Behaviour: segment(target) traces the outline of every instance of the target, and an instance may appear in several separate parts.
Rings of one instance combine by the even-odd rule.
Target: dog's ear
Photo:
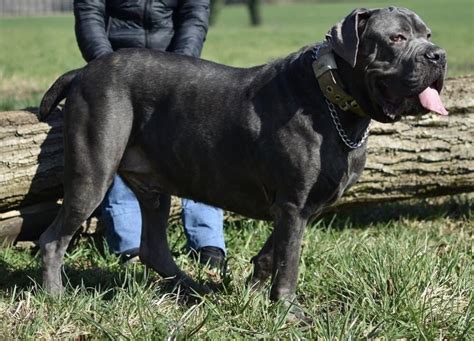
[[[358,8],[353,11],[345,18],[330,29],[326,36],[327,40],[334,51],[337,54],[353,67],[355,66],[358,51],[359,41],[359,36],[363,31],[368,18],[370,17],[372,11],[364,8]]]

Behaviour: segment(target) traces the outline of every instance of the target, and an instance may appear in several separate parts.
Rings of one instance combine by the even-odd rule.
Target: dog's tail
[[[68,72],[59,77],[47,91],[43,97],[40,104],[39,111],[39,116],[40,120],[44,120],[59,103],[62,99],[66,98],[73,80],[82,69],[76,69]]]

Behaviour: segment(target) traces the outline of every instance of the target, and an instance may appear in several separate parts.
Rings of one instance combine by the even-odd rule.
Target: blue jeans
[[[106,238],[110,248],[113,252],[118,254],[123,253],[139,248],[141,232],[141,214],[138,201],[133,193],[118,175],[115,175],[114,180],[104,199],[102,206],[102,219],[104,220],[106,228]],[[212,246],[217,247],[226,252],[223,231],[223,210],[187,199],[182,199],[182,217],[189,248],[196,250],[206,246]]]

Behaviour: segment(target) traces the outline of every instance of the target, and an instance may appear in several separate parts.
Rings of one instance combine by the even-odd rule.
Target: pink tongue
[[[440,97],[438,91],[430,87],[428,87],[422,92],[418,95],[420,101],[423,107],[433,112],[435,112],[441,115],[448,115],[448,111],[445,109],[443,105]]]

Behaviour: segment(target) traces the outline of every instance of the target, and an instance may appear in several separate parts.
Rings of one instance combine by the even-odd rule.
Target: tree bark
[[[62,115],[59,111],[49,116],[46,122],[39,122],[35,113],[36,109],[29,111],[18,111],[0,112],[0,212],[19,207],[27,206],[38,202],[56,200],[61,197],[62,189],[63,153],[62,134]]]
[[[474,192],[474,76],[447,80],[443,96],[444,103],[450,112],[448,117],[429,115],[419,118],[407,118],[393,125],[374,123],[369,137],[368,156],[366,167],[361,179],[339,201],[336,206],[344,206],[404,199],[470,192]],[[63,155],[62,136],[62,113],[59,111],[49,117],[46,122],[39,122],[35,114],[35,110],[0,112],[0,212],[12,211],[17,212],[16,216],[22,216],[20,208],[44,202],[54,202],[61,197],[61,187]],[[2,215],[11,219],[15,213],[0,213],[0,222],[7,220]],[[175,219],[179,209],[178,200],[174,200],[173,210]]]

